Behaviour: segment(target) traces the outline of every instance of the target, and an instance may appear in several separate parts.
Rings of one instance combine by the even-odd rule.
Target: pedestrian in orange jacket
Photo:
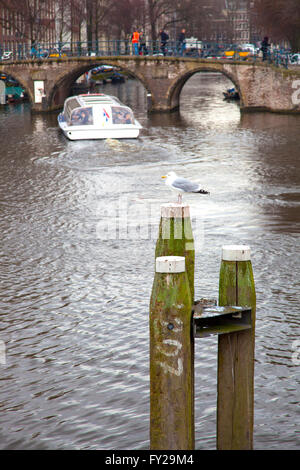
[[[139,55],[139,36],[140,36],[138,31],[137,30],[133,32],[131,40],[132,40],[133,52],[134,55]]]

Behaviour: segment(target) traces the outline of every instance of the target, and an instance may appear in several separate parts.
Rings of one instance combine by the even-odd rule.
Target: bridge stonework
[[[92,68],[103,64],[117,66],[133,75],[143,83],[148,95],[149,111],[156,112],[169,112],[179,108],[181,90],[188,79],[197,72],[217,72],[222,73],[232,81],[240,95],[241,110],[248,111],[257,110],[290,113],[300,113],[300,69],[288,70],[259,62],[235,62],[228,60],[212,60],[192,58],[124,56],[114,57],[88,57],[26,60],[3,63],[0,66],[0,72],[5,72],[15,78],[27,92],[32,105],[32,111],[49,111],[60,109],[63,105],[65,98],[69,96],[73,84],[78,77]],[[199,90],[199,94],[205,93],[205,90]]]

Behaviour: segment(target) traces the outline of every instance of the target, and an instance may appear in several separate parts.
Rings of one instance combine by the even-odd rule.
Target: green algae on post
[[[194,398],[193,383],[194,385],[192,322],[192,305],[189,284],[185,267],[185,261],[184,257],[173,256],[156,258],[156,271],[152,291],[150,305],[150,448],[158,450],[181,450],[194,448]]]

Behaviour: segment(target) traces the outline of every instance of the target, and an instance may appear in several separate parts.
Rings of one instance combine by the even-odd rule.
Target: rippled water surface
[[[241,114],[236,103],[225,103],[221,93],[232,84],[220,74],[196,74],[187,82],[182,92],[180,114],[147,116],[145,89],[133,79],[120,86],[106,85],[105,92],[117,95],[133,109],[144,128],[138,140],[70,142],[57,130],[56,115],[31,115],[29,107],[21,105],[0,110],[0,176],[1,236],[0,256],[1,330],[0,447],[4,449],[149,449],[148,307],[153,278],[154,253],[161,203],[174,201],[174,196],[160,179],[169,169],[200,182],[212,194],[190,199],[196,245],[196,297],[217,298],[221,249],[223,244],[250,244],[257,294],[254,446],[258,449],[297,449],[300,444],[299,379],[300,357],[299,266],[299,243],[300,117],[269,114]],[[196,383],[195,404],[197,449],[214,449],[216,420],[216,363],[217,339],[213,337],[196,341]]]

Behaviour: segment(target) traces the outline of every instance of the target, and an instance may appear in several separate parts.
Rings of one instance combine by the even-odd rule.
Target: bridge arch
[[[1,73],[3,73],[11,77],[15,80],[20,84],[21,88],[23,88],[27,95],[30,103],[32,104],[34,100],[32,90],[26,79],[26,75],[25,77],[23,73],[18,73],[18,71],[13,70],[13,71],[8,67],[1,67]]]
[[[103,65],[109,65],[115,67],[117,67],[123,71],[128,73],[142,83],[147,93],[151,93],[150,88],[148,83],[144,76],[135,67],[129,66],[125,61],[125,63],[107,58],[100,60],[98,59],[93,62],[85,63],[87,62],[75,64],[72,68],[58,76],[51,88],[48,92],[48,107],[51,109],[57,109],[62,107],[66,98],[70,95],[72,86],[79,77],[93,68]]]
[[[167,95],[168,105],[172,110],[178,109],[180,104],[180,95],[183,88],[185,84],[194,74],[202,72],[211,72],[223,74],[225,76],[231,81],[238,92],[239,93],[241,106],[243,106],[243,91],[241,88],[239,81],[236,76],[221,67],[215,68],[217,67],[206,65],[202,65],[189,70],[184,72],[178,76],[174,80],[169,87]]]

